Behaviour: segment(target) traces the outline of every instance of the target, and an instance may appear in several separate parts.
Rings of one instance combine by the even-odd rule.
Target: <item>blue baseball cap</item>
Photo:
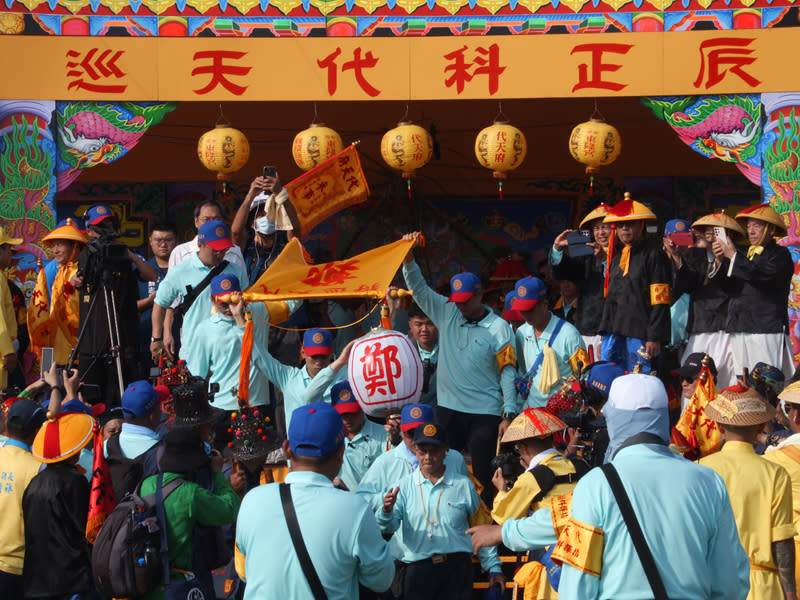
[[[116,218],[114,214],[108,206],[100,204],[91,207],[86,211],[85,218],[87,226],[94,226],[109,218],[115,219]]]
[[[345,380],[337,383],[331,387],[331,405],[336,409],[339,414],[353,413],[357,413],[362,410],[355,397],[352,392],[352,389],[349,382]]]
[[[502,318],[507,321],[524,321],[524,319],[518,310],[513,309],[512,306],[514,301],[517,297],[516,292],[513,290],[506,294],[503,315],[502,313]]]
[[[292,412],[288,433],[289,442],[292,453],[300,456],[319,457],[329,455],[335,451],[344,443],[345,429],[341,416],[333,407],[326,403],[320,401],[299,407]]]
[[[473,273],[466,272],[458,274],[452,277],[450,281],[451,293],[448,302],[466,302],[476,293],[482,291],[482,286],[479,278]]]
[[[138,418],[143,417],[149,414],[159,405],[158,394],[150,383],[145,380],[140,380],[129,384],[123,394],[121,402],[123,412],[126,418]]]
[[[541,298],[545,297],[547,293],[547,287],[541,279],[532,276],[518,280],[515,285],[515,297],[512,303],[512,309],[519,311],[528,311],[533,309]]]
[[[225,250],[233,246],[233,244],[230,239],[230,233],[228,227],[221,221],[216,220],[212,221],[208,221],[201,226],[198,231],[198,242],[202,242],[206,244],[214,250],[219,251]]]
[[[303,337],[303,350],[306,356],[314,356],[323,354],[328,355],[332,353],[332,345],[333,341],[331,332],[325,329],[319,328],[314,328],[306,331]]]
[[[673,219],[668,221],[665,225],[664,233],[664,237],[676,233],[682,233],[689,232],[691,228],[691,224],[688,220],[680,219]]]
[[[612,382],[618,377],[625,375],[624,369],[614,363],[602,363],[593,366],[590,370],[586,380],[588,384],[604,395],[608,395]]]
[[[430,422],[422,424],[416,428],[414,435],[414,444],[418,445],[425,444],[429,444],[440,447],[447,446],[447,436],[443,427],[435,423]]]
[[[216,296],[233,292],[240,292],[241,290],[240,283],[236,275],[223,273],[214,277],[210,284],[212,298]]]
[[[7,416],[7,425],[11,426],[23,431],[31,431],[38,430],[46,419],[46,410],[36,402],[27,398],[21,398],[13,402],[8,409]]]
[[[418,403],[413,403],[403,407],[401,413],[401,431],[405,432],[415,428],[424,423],[429,423],[434,421],[434,413],[433,408],[429,405]]]

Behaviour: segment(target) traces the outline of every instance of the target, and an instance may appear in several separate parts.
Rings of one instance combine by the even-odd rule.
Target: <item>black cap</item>
[[[9,407],[7,415],[7,425],[19,430],[32,432],[38,430],[46,419],[46,411],[41,405],[27,398],[22,398],[17,400]]]
[[[681,367],[673,372],[673,374],[683,377],[697,377],[702,369],[702,362],[706,354],[702,352],[697,352],[689,355],[686,359]],[[717,371],[715,363],[712,357],[708,355],[708,366],[712,376],[716,379],[717,375]]]
[[[418,445],[423,444],[430,444],[435,446],[444,447],[448,445],[447,436],[444,428],[437,424],[433,423],[422,423],[415,428],[414,435],[414,444]]]

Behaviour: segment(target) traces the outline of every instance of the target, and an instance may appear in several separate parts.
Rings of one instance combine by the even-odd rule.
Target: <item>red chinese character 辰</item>
[[[402,375],[402,366],[397,357],[398,348],[394,345],[383,348],[379,341],[370,346],[366,347],[360,361],[364,363],[362,372],[368,396],[373,396],[376,392],[382,394],[396,394],[395,380]]]
[[[362,51],[361,47],[357,47],[353,53],[353,60],[345,62],[342,66],[342,72],[349,70],[354,71],[354,75],[357,83],[365,93],[372,97],[377,96],[382,92],[369,83],[364,75],[363,70],[374,68],[379,63],[379,58],[373,56],[372,52],[368,50],[364,57],[361,56]],[[327,84],[329,96],[333,96],[337,90],[338,85],[337,68],[336,60],[342,52],[338,46],[335,51],[322,59],[318,59],[317,63],[320,68],[327,69]]]
[[[121,50],[114,52],[110,48],[97,55],[101,51],[97,48],[92,48],[81,59],[81,53],[73,50],[67,51],[67,77],[74,78],[68,85],[68,89],[76,88],[96,93],[110,93],[117,94],[122,93],[127,89],[127,85],[114,85],[98,83],[92,83],[104,79],[108,79],[112,76],[117,79],[123,78],[126,74],[116,63],[125,52]]]
[[[317,266],[310,267],[308,272],[305,278],[301,280],[302,282],[315,287],[322,286],[328,286],[334,284],[342,284],[345,280],[355,278],[352,272],[358,270],[358,260],[354,259],[346,261],[340,261],[326,264],[321,268]]]
[[[506,67],[500,65],[500,47],[495,43],[486,48],[480,46],[475,49],[476,55],[471,63],[466,61],[465,53],[467,49],[466,45],[460,49],[443,56],[453,63],[445,67],[445,72],[453,71],[452,75],[445,80],[445,86],[452,87],[455,83],[457,93],[462,94],[466,83],[471,81],[477,75],[486,75],[488,79],[488,88],[491,96],[499,90],[499,77],[505,71]],[[474,66],[474,70],[470,71]]]
[[[243,76],[248,74],[252,67],[248,66],[238,66],[224,63],[228,60],[239,60],[245,56],[247,52],[227,51],[201,51],[194,53],[193,61],[211,59],[211,65],[195,67],[192,71],[191,76],[210,74],[211,78],[206,86],[192,91],[199,95],[204,95],[215,89],[218,85],[222,85],[227,91],[235,95],[240,96],[246,91],[248,86],[241,86],[229,80],[226,76]]]
[[[719,38],[703,41],[699,47],[701,62],[698,77],[693,83],[694,87],[699,88],[703,82],[704,76],[707,72],[707,79],[705,83],[705,90],[721,82],[728,72],[735,74],[752,88],[757,86],[762,82],[743,70],[745,66],[752,64],[756,61],[757,57],[752,55],[756,50],[747,47],[753,42],[755,38]],[[706,58],[708,62],[708,67],[706,70]]]
[[[589,64],[585,63],[578,65],[578,83],[572,88],[573,92],[580,89],[589,88],[604,89],[618,92],[628,85],[603,80],[603,72],[614,72],[620,69],[622,65],[602,62],[604,52],[620,54],[626,54],[634,45],[627,44],[596,43],[598,44],[583,44],[575,46],[569,54],[573,55],[577,52],[591,52],[591,79]]]

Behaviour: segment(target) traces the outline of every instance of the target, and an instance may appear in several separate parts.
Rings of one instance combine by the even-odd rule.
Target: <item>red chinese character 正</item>
[[[466,83],[471,82],[476,75],[483,75],[487,76],[489,94],[493,95],[498,91],[500,75],[505,71],[506,67],[500,65],[500,47],[495,43],[487,48],[480,46],[475,49],[475,55],[472,62],[467,62],[465,54],[467,46],[445,55],[444,58],[453,62],[444,68],[445,73],[452,70],[450,77],[445,80],[445,85],[450,88],[455,84],[458,95],[462,93]]]
[[[395,381],[402,376],[402,365],[397,357],[398,347],[391,345],[383,347],[379,341],[364,349],[364,354],[359,360],[364,364],[362,373],[366,387],[367,395],[371,397],[377,393],[385,395],[396,393]]]
[[[362,47],[357,47],[353,53],[353,59],[344,63],[341,68],[342,72],[352,70],[357,83],[363,91],[371,97],[376,97],[382,92],[371,85],[364,75],[364,69],[371,69],[377,66],[379,59],[373,55],[371,51],[367,51],[366,55],[362,58]],[[337,47],[335,51],[322,59],[318,59],[317,63],[320,68],[327,69],[327,84],[329,96],[333,96],[336,92],[338,87],[338,67],[336,60],[342,52],[340,47]]]
[[[620,69],[623,65],[603,62],[603,53],[627,54],[634,45],[626,44],[597,43],[595,44],[583,44],[575,46],[569,54],[573,55],[577,52],[591,52],[591,63],[583,63],[578,66],[578,83],[573,86],[572,91],[588,88],[603,89],[613,91],[619,91],[625,88],[627,84],[603,80],[603,72],[614,72]]]
[[[72,50],[67,52],[67,77],[72,78],[67,89],[77,88],[96,93],[105,93],[118,94],[122,93],[127,89],[127,85],[102,83],[101,80],[107,80],[111,78],[120,79],[127,75],[116,63],[125,52],[121,50],[115,52],[111,49],[107,49],[98,55],[99,48],[93,48],[82,56],[80,52]]]
[[[238,66],[230,64],[226,64],[226,60],[237,61],[246,56],[247,52],[227,51],[198,51],[193,56],[194,61],[210,59],[212,64],[196,67],[191,71],[192,76],[208,74],[212,76],[205,87],[192,91],[199,95],[207,94],[220,85],[229,92],[237,96],[241,96],[246,91],[248,86],[239,85],[228,79],[227,76],[235,76],[239,77],[247,75],[253,67],[247,66]]]
[[[745,66],[753,64],[757,60],[757,56],[751,56],[756,50],[748,47],[756,38],[718,38],[703,41],[699,46],[700,58],[700,68],[697,78],[693,83],[694,87],[699,88],[703,82],[706,75],[705,90],[721,82],[727,73],[733,73],[748,85],[753,88],[759,85],[760,81],[744,70]],[[708,65],[706,70],[706,60]]]

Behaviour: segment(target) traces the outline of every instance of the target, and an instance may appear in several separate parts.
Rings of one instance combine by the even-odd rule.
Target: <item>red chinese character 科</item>
[[[349,70],[354,71],[354,75],[357,83],[365,93],[372,97],[377,96],[382,92],[369,83],[364,75],[363,70],[374,68],[379,63],[379,58],[373,56],[372,52],[368,50],[364,57],[361,56],[362,51],[361,47],[357,47],[353,53],[353,59],[344,63],[341,68],[342,72]],[[335,51],[322,59],[318,59],[317,63],[320,68],[327,69],[327,84],[329,96],[333,96],[337,90],[338,84],[338,67],[336,61],[342,51],[338,46]]]
[[[571,55],[577,52],[591,52],[591,79],[590,76],[590,65],[586,63],[578,64],[578,83],[572,88],[573,92],[580,89],[589,88],[604,89],[618,92],[628,85],[603,80],[603,72],[614,72],[620,69],[622,65],[602,62],[604,51],[619,54],[626,54],[634,45],[626,44],[596,43],[598,44],[583,44],[575,46],[571,51]]]
[[[499,90],[499,77],[505,71],[506,67],[500,66],[499,47],[496,43],[486,48],[480,46],[475,49],[476,55],[471,63],[466,61],[465,53],[467,49],[466,45],[460,49],[445,55],[444,58],[453,62],[443,70],[454,72],[445,81],[446,87],[452,87],[455,83],[457,93],[462,94],[466,83],[470,82],[476,75],[486,75],[488,79],[488,88],[491,96]],[[474,70],[470,71],[474,66]]]
[[[121,50],[117,51],[112,54],[113,50],[108,49],[97,55],[99,48],[92,48],[81,59],[81,53],[73,50],[67,51],[67,77],[74,78],[68,85],[68,89],[76,88],[96,93],[108,93],[117,94],[122,93],[127,89],[127,85],[113,85],[94,82],[112,77],[119,79],[123,78],[126,74],[116,63],[125,52]]]
[[[736,75],[752,88],[757,86],[762,82],[745,71],[743,67],[754,63],[758,57],[752,55],[755,50],[747,47],[753,42],[755,38],[719,38],[702,41],[699,48],[701,61],[698,77],[693,83],[694,87],[699,88],[703,82],[704,76],[707,72],[707,79],[705,83],[705,90],[721,82],[728,72]],[[706,71],[706,58],[708,62],[708,67]]]
[[[398,350],[396,346],[388,346],[383,348],[379,341],[370,346],[366,347],[360,361],[364,363],[362,372],[368,396],[373,396],[376,392],[382,394],[396,394],[395,380],[402,375],[402,366],[397,357]]]
[[[211,78],[205,87],[192,91],[199,95],[204,95],[215,89],[218,85],[222,85],[227,91],[235,95],[240,96],[246,91],[248,86],[241,86],[229,80],[226,76],[243,76],[248,74],[252,67],[248,66],[237,66],[225,63],[227,59],[238,61],[248,53],[233,51],[200,51],[195,53],[193,57],[194,61],[210,59],[212,64],[193,68],[191,76],[210,74]]]

